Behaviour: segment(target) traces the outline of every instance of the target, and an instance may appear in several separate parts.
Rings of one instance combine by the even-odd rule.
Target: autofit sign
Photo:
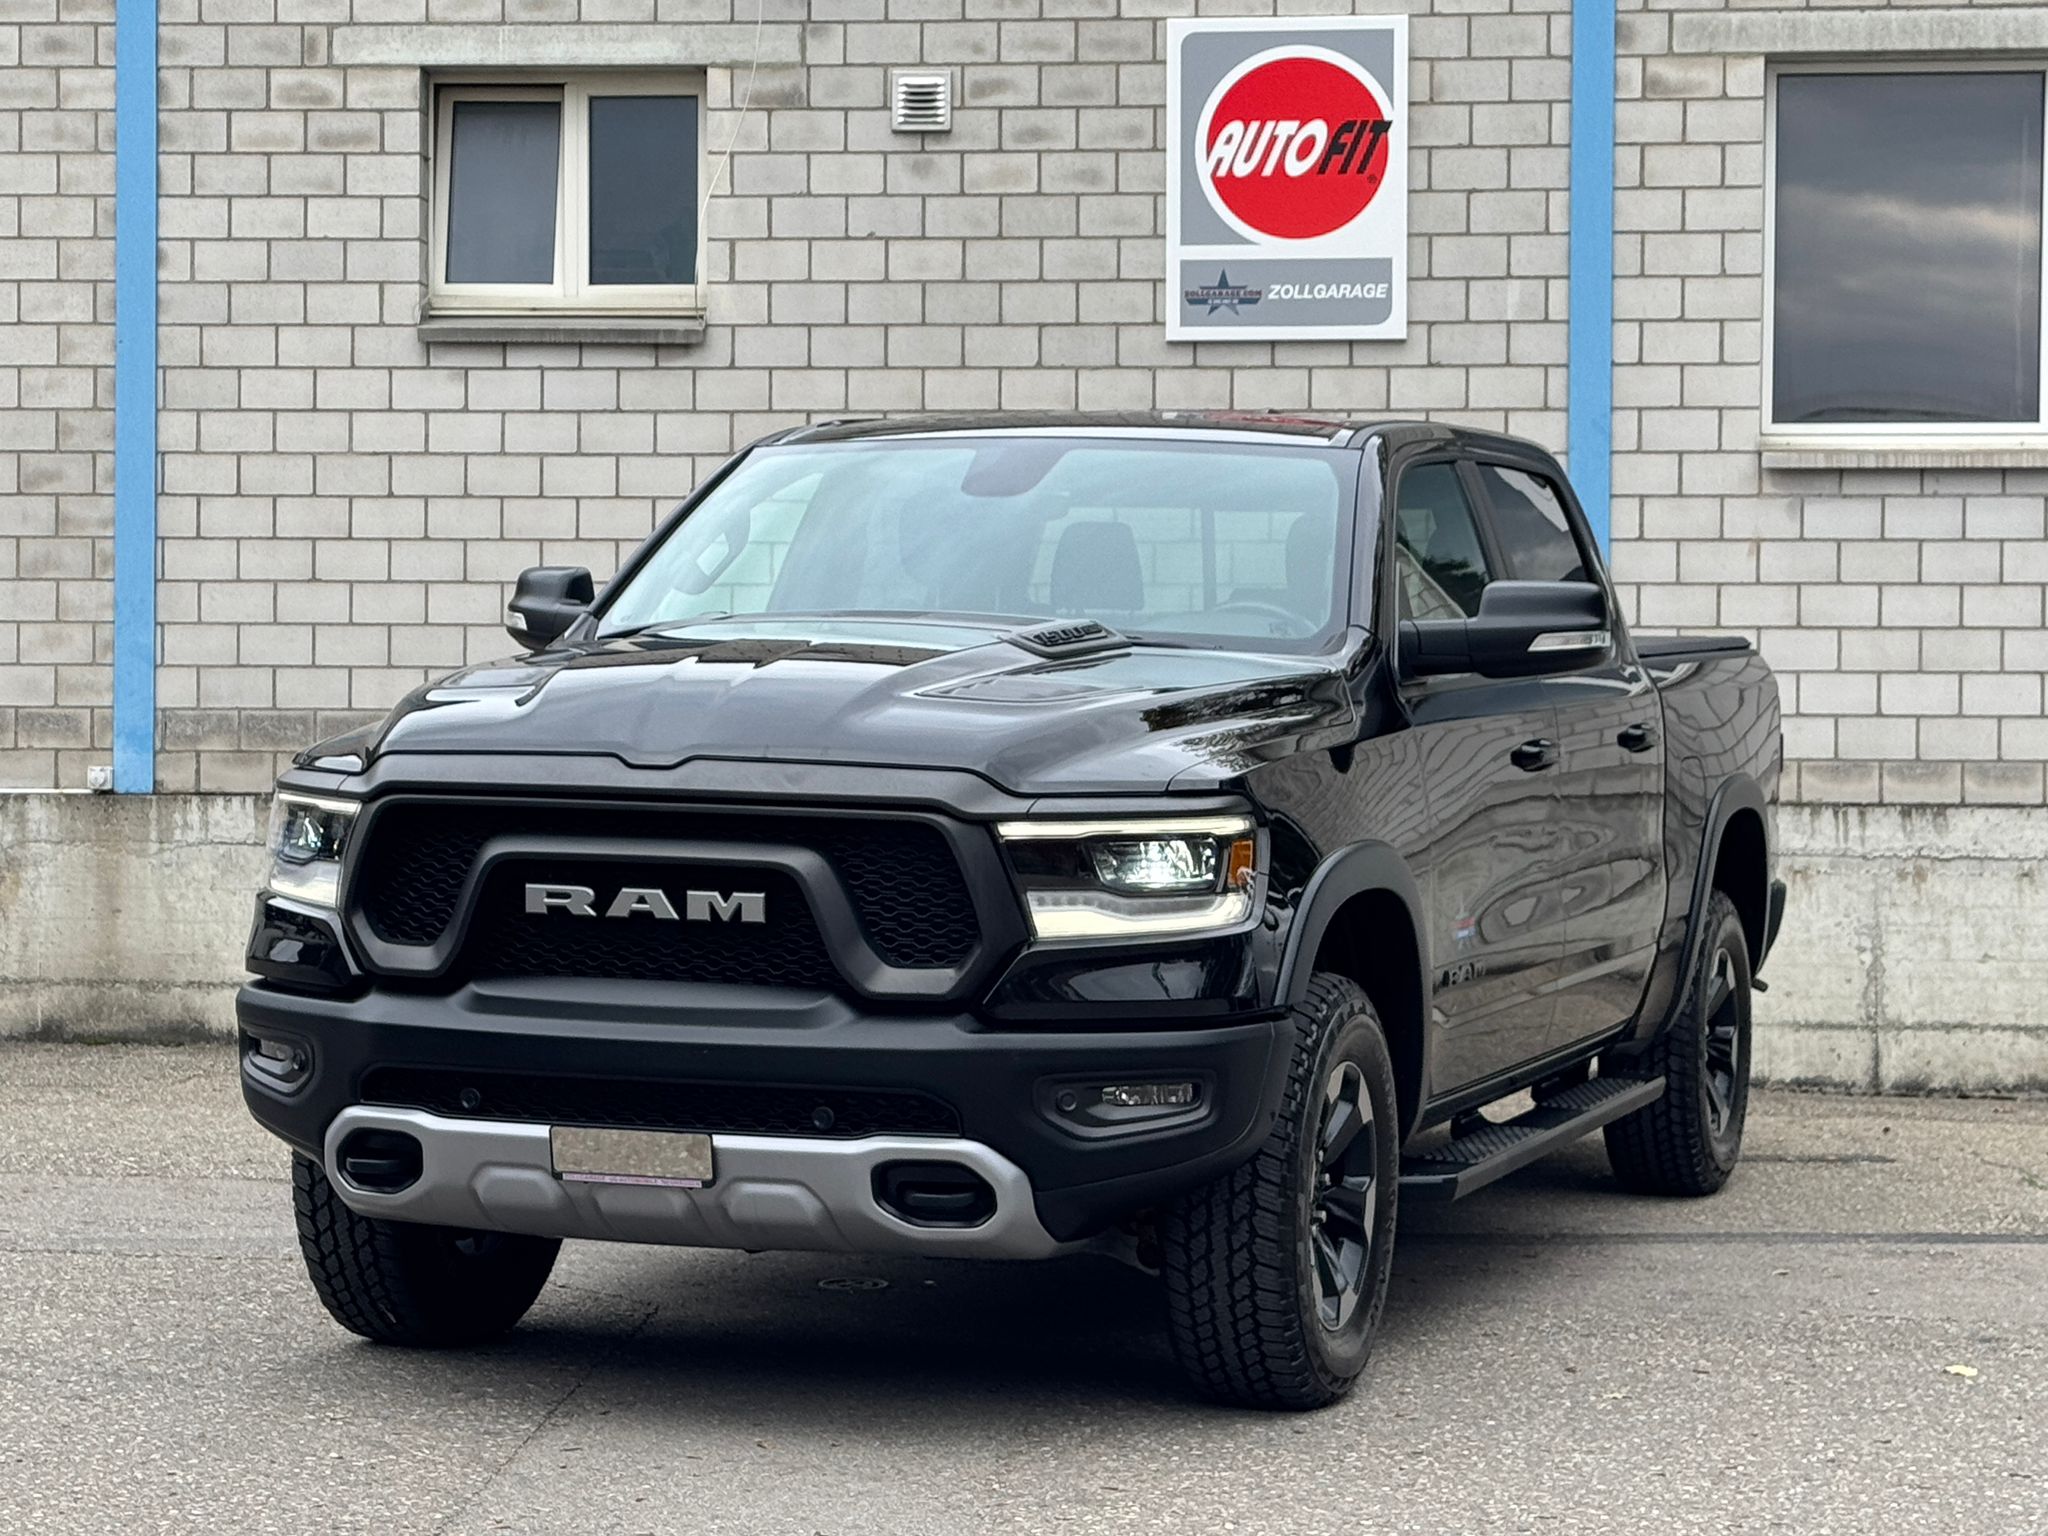
[[[1167,332],[1169,340],[1398,339],[1406,335],[1407,19],[1397,16],[1307,20],[1190,20],[1169,22]]]

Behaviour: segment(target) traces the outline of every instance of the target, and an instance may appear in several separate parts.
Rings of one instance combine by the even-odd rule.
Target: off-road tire
[[[1365,1366],[1387,1293],[1395,1226],[1399,1140],[1395,1081],[1382,1027],[1367,993],[1348,978],[1318,972],[1303,1003],[1291,1013],[1292,1051],[1283,1103],[1270,1133],[1250,1161],[1175,1202],[1162,1213],[1159,1230],[1172,1345],[1183,1370],[1202,1391],[1221,1400],[1252,1407],[1301,1410],[1323,1407],[1345,1396]],[[1326,1096],[1339,1077],[1372,1106],[1371,1123],[1356,1134],[1370,1139],[1375,1199],[1362,1225],[1369,1232],[1352,1311],[1334,1328],[1321,1318],[1315,1254]]]
[[[293,1155],[293,1197],[300,1247],[316,1293],[334,1319],[346,1329],[376,1342],[422,1348],[462,1346],[481,1342],[511,1329],[528,1310],[546,1282],[560,1247],[560,1239],[482,1232],[370,1218],[352,1211],[340,1198],[318,1162]]]
[[[1738,1161],[1746,1115],[1750,1071],[1752,972],[1745,932],[1732,900],[1719,890],[1712,892],[1705,916],[1703,943],[1686,980],[1685,1002],[1676,1016],[1634,1070],[1666,1078],[1666,1091],[1659,1100],[1605,1127],[1606,1148],[1617,1179],[1631,1192],[1692,1197],[1713,1194],[1724,1185]],[[1732,1040],[1732,1066],[1724,1089],[1711,1038]],[[1717,1116],[1716,1089],[1726,1108]]]

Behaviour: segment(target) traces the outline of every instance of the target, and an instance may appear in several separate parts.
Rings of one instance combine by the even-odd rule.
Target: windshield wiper
[[[1015,625],[1031,625],[1043,622],[1027,615],[960,613],[937,610],[879,610],[839,609],[831,610],[799,610],[712,614],[654,621],[617,630],[606,630],[593,637],[598,640],[630,638],[650,633],[737,620],[764,624],[797,623],[812,621],[845,620],[957,625],[992,628]]]
[[[1181,650],[1213,649],[1222,644],[1221,636],[1215,643],[1163,638],[1146,632],[1115,628],[1094,619],[995,614],[972,614],[930,610],[865,610],[845,609],[710,614],[654,621],[596,634],[593,641],[613,641],[732,621],[772,624],[830,620],[866,620],[959,625],[977,628],[1008,628],[1010,632],[990,635],[1047,655],[1069,656],[1128,647]]]
[[[697,616],[687,619],[656,620],[619,629],[601,631],[591,638],[601,641],[631,638],[657,631],[704,623],[714,623],[734,617],[730,612]]]
[[[1209,641],[1171,640],[1143,632],[1124,630],[1119,632],[1124,640],[1133,645],[1146,648],[1190,650],[1208,650],[1220,648],[1218,643]]]

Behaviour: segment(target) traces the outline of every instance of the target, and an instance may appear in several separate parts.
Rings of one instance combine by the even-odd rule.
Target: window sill
[[[423,343],[638,344],[688,345],[702,342],[707,330],[704,315],[680,313],[666,317],[644,316],[589,315],[568,312],[551,314],[442,314],[421,316],[414,329]]]
[[[1948,436],[1829,437],[1766,433],[1759,442],[1764,470],[1926,469],[2048,468],[2048,435]]]

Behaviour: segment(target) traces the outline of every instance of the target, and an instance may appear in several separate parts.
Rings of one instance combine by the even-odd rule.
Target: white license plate
[[[698,1189],[714,1182],[713,1146],[709,1135],[660,1131],[554,1126],[550,1131],[553,1171],[564,1181]]]

